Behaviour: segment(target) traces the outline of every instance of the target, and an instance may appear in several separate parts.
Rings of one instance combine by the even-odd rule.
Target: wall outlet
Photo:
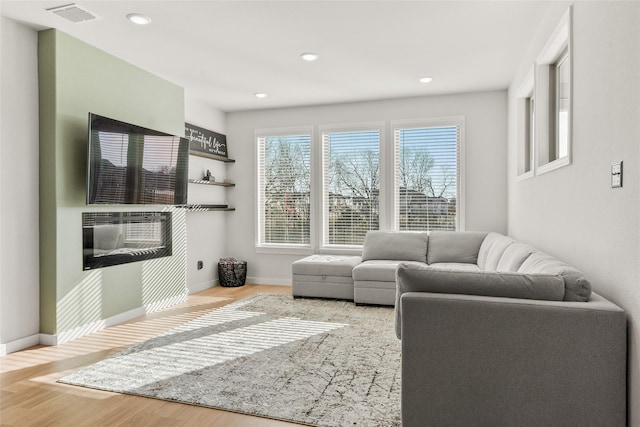
[[[203,261],[199,260],[198,262],[197,260],[197,269],[200,270],[203,268]]]
[[[622,184],[623,162],[621,161],[611,165],[611,188],[617,188],[622,187]]]

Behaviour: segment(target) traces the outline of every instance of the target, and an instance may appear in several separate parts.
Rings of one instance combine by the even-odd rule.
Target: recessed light
[[[133,23],[139,25],[146,25],[150,23],[151,23],[151,19],[148,17],[144,15],[137,13],[132,13],[127,15],[127,19],[128,19]]]
[[[433,79],[432,77],[426,76],[421,78],[418,80],[422,83],[428,83],[432,81]]]
[[[258,98],[266,98],[267,96],[267,94],[262,92],[257,92],[259,93],[255,93],[255,96]]]
[[[317,59],[318,59],[319,55],[316,54],[311,52],[309,52],[301,54],[301,58],[304,60],[309,62],[314,61]]]

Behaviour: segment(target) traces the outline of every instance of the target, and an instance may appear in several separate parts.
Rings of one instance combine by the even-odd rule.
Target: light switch
[[[623,162],[621,161],[611,165],[611,188],[617,188],[622,187],[622,182]]]

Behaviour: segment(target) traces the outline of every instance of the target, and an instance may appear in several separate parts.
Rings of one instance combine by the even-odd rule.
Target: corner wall
[[[229,170],[230,178],[238,185],[229,193],[231,204],[238,209],[230,214],[227,220],[232,234],[227,237],[228,255],[248,261],[248,280],[255,283],[278,284],[291,284],[291,263],[303,256],[257,253],[255,247],[256,207],[256,171],[254,130],[259,129],[282,128],[310,126],[318,125],[383,121],[387,123],[391,120],[434,118],[457,116],[465,116],[465,191],[466,229],[506,232],[507,223],[506,208],[507,203],[506,192],[507,95],[505,91],[494,91],[443,96],[433,96],[309,107],[265,110],[231,113],[227,114],[228,142],[230,149],[237,161]],[[391,144],[389,137],[385,136],[386,143]]]
[[[39,246],[38,223],[38,86],[37,63],[37,32],[12,20],[0,16],[0,66],[0,92],[2,96],[0,115],[2,122],[0,139],[0,355],[39,343],[39,271],[38,254]]]
[[[147,311],[176,302],[186,296],[186,220],[184,210],[160,206],[87,206],[85,202],[88,112],[92,112],[123,121],[177,135],[184,135],[184,94],[182,88],[56,30],[47,30],[39,33],[40,121],[40,269],[40,333],[53,335],[53,343],[67,340],[103,327],[106,319],[142,308]],[[83,272],[82,259],[82,233],[81,214],[85,212],[108,211],[154,211],[173,210],[173,256]]]
[[[234,215],[234,212],[216,211],[207,211],[201,212],[193,211],[187,213],[187,237],[188,241],[187,260],[187,279],[189,293],[197,292],[217,284],[217,265],[219,258],[226,256],[227,222],[228,215]],[[212,107],[205,102],[187,94],[185,96],[185,121],[215,132],[226,134],[226,114]],[[188,197],[190,204],[225,204],[229,192],[234,192],[235,188],[230,188],[193,184],[189,184]],[[227,164],[202,157],[191,155],[189,161],[189,179],[202,179],[203,171],[210,170],[216,181],[223,181],[227,176]],[[203,268],[198,271],[197,264],[198,260],[203,262]],[[232,147],[229,153],[229,158],[234,158],[235,153]]]
[[[509,90],[509,206],[509,234],[533,245],[575,266],[584,272],[592,283],[593,289],[626,310],[629,321],[628,394],[629,425],[640,425],[640,408],[636,403],[640,395],[640,226],[640,177],[638,170],[640,157],[640,2],[574,2],[573,14],[573,156],[571,165],[521,182],[516,181],[517,147],[516,119],[517,115],[516,92],[538,53],[568,7],[568,3],[553,3],[530,49],[523,57],[521,67]],[[623,188],[610,189],[610,164],[620,160],[624,161]]]

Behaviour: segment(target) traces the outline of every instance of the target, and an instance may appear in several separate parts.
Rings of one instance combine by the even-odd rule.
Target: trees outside
[[[264,243],[283,244],[310,244],[310,136],[289,136],[287,137],[273,137],[264,139],[264,164],[262,168],[263,178],[263,195]]]
[[[379,154],[378,150],[370,149],[363,151],[338,150],[331,150],[328,172],[328,203],[328,244],[335,245],[361,245],[368,230],[379,230],[379,199],[380,177]]]
[[[397,166],[398,216],[399,230],[456,230],[457,156],[457,129],[453,127],[405,129],[397,131],[396,135],[398,147]]]
[[[376,131],[327,133],[323,135],[324,144],[323,197],[324,245],[362,245],[367,231],[380,229],[380,132]],[[404,129],[397,132],[396,181],[396,206],[400,230],[455,230],[457,214],[457,127],[441,127],[437,128]],[[261,192],[264,227],[263,243],[284,244],[310,244],[311,192],[311,137],[307,136],[266,137],[262,139]]]

